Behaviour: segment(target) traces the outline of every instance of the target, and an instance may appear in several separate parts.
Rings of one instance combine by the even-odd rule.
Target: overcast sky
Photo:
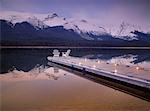
[[[107,25],[114,24],[119,24],[123,21],[127,22],[131,24],[139,25],[148,28],[150,27],[150,0],[0,0],[1,4],[1,10],[4,11],[13,11],[39,13],[51,13],[55,12],[59,15],[65,17],[74,17],[89,20],[94,22],[98,24],[103,24]]]

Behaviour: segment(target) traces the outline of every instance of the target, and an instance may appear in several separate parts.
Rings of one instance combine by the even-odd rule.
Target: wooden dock
[[[95,76],[98,76],[105,79],[105,78],[111,81],[112,80],[119,83],[119,84],[126,85],[130,87],[138,89],[144,91],[142,92],[146,99],[147,97],[150,102],[150,78],[148,78],[150,73],[150,70],[148,69],[144,69],[140,67],[134,66],[128,66],[119,64],[115,64],[104,62],[97,60],[92,60],[84,58],[70,57],[48,57],[48,59],[49,61],[58,65],[69,68],[75,70],[80,71],[84,73],[89,73]],[[141,75],[143,74],[144,76]]]

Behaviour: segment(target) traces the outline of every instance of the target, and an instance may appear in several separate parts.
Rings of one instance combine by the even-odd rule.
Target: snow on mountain
[[[137,35],[136,35],[130,32],[139,31],[145,33],[149,33],[149,29],[147,29],[149,28],[145,29],[142,27],[138,25],[136,25],[130,24],[126,22],[122,22],[118,27],[119,28],[114,27],[116,28],[112,28],[113,32],[110,32],[112,36],[113,35],[115,38],[118,38],[131,41],[132,40],[138,40]]]
[[[64,24],[64,27],[67,29],[72,29],[80,34],[81,34],[82,37],[89,40],[93,40],[94,39],[87,34],[99,35],[103,35],[108,33],[107,32],[105,28],[101,27],[100,27],[85,20],[70,19],[68,23]]]
[[[51,14],[50,14],[45,17],[43,21],[43,23],[51,27],[56,26],[63,26],[67,21],[66,22],[65,18],[60,17],[55,13]]]
[[[1,13],[0,18],[1,19],[7,20],[8,21],[14,24],[19,23],[26,21],[33,25],[33,26],[41,28],[44,28],[48,26],[52,27],[55,26],[64,26],[64,28],[68,29],[72,29],[80,34],[84,33],[88,33],[96,35],[107,34],[106,29],[103,28],[90,23],[85,20],[65,19],[67,18],[59,17],[56,13],[48,14],[38,14],[24,13],[8,11],[5,11]]]
[[[2,11],[0,17],[0,19],[3,19],[8,21],[14,24],[18,23],[25,22],[25,21],[30,23],[31,24],[36,28],[45,28],[49,26],[49,27],[58,26],[62,26],[66,29],[71,29],[78,33],[84,38],[89,40],[93,40],[93,39],[90,35],[90,34],[99,36],[100,35],[106,35],[111,33],[108,33],[108,29],[105,28],[89,22],[85,20],[81,20],[73,18],[66,18],[68,19],[59,16],[55,13],[45,14],[41,14],[25,13],[10,11]],[[126,40],[132,40],[137,39],[135,35],[132,33],[129,32],[136,30],[142,31],[140,30],[142,29],[138,26],[134,25],[127,24],[129,23],[122,22],[122,23],[117,30],[116,27],[111,34],[116,38],[118,38]]]
[[[47,15],[42,14],[38,14],[24,13],[9,11],[3,11],[2,13],[1,11],[0,19],[6,20],[14,24],[18,23],[25,22],[25,21],[30,23],[31,24],[35,27],[43,28],[47,27],[42,21],[43,17]]]
[[[117,35],[116,33],[117,36],[116,37],[126,40],[137,40],[136,36],[132,33],[131,32],[135,30],[139,30],[140,31],[141,30],[139,26],[135,25],[132,25],[128,23],[122,22],[120,25],[118,30],[117,31]]]
[[[44,24],[45,24],[52,27],[53,26],[64,26],[65,29],[72,29],[76,32],[80,34],[81,34],[82,37],[86,39],[93,40],[91,39],[94,39],[87,35],[87,33],[89,33],[95,35],[100,35],[105,34],[107,33],[106,29],[105,29],[102,27],[100,27],[88,22],[85,20],[79,20],[70,18],[68,19],[61,17],[60,17],[55,13],[50,15],[49,15],[43,20]]]

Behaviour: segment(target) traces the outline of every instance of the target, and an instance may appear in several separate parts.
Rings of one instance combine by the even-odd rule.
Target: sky
[[[150,0],[0,0],[1,6],[1,11],[17,11],[21,12],[40,13],[54,13],[54,12],[63,17],[71,18],[73,17],[75,18],[88,20],[97,24],[107,25],[112,26],[116,24],[121,24],[122,21],[126,22],[130,24],[138,25],[146,28],[150,28],[150,21],[149,23],[150,17],[150,11],[149,13],[150,7]]]

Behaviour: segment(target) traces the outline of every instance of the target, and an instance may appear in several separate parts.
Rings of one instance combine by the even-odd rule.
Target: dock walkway
[[[149,91],[150,89],[150,69],[147,69],[135,66],[128,66],[121,64],[117,64],[109,63],[98,60],[92,60],[84,58],[72,57],[48,57],[48,60],[51,62],[67,67],[78,70],[87,72],[92,73],[96,75],[98,75],[109,78],[119,81],[127,83],[133,85],[148,89]]]

